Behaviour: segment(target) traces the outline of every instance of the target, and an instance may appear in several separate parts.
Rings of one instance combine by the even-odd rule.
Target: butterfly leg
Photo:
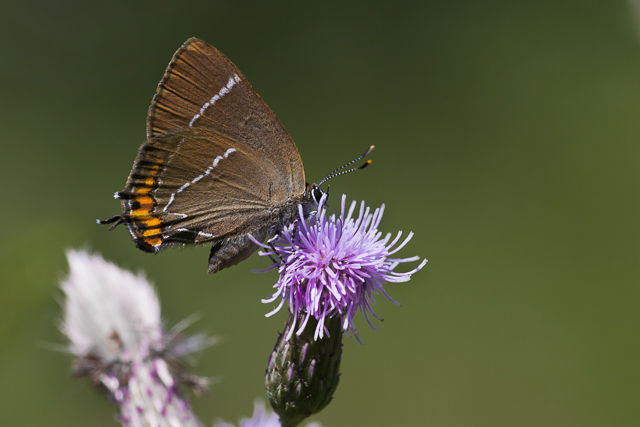
[[[244,260],[260,248],[246,235],[214,242],[210,253],[208,273],[211,274],[231,266],[235,265]],[[266,230],[261,230],[253,232],[253,236],[259,241],[263,241],[266,236]]]
[[[269,255],[268,255],[272,263],[272,264],[276,264],[279,262],[277,261],[276,260],[271,254]]]
[[[279,254],[275,247],[273,242],[279,238],[279,234],[277,234],[271,238],[267,241],[267,243],[270,247],[275,255],[279,258],[281,263],[285,265],[285,262],[281,255],[282,254]],[[271,255],[269,256],[273,263],[276,263],[276,261]]]
[[[298,228],[298,222],[299,222],[298,218],[296,218],[293,223],[293,227],[292,238],[292,242],[295,243],[296,236]]]

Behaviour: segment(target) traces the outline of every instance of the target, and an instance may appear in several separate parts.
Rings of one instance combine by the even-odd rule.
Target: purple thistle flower
[[[187,402],[178,390],[178,382],[186,383],[198,391],[207,390],[208,381],[187,373],[180,359],[213,343],[212,339],[201,334],[185,338],[179,333],[190,323],[185,320],[168,332],[164,332],[161,324],[159,300],[151,284],[141,275],[135,275],[106,261],[102,257],[82,251],[69,251],[67,255],[71,272],[62,282],[61,286],[65,294],[63,332],[70,340],[69,351],[77,357],[73,364],[76,375],[89,377],[121,408],[117,420],[125,426],[202,426],[200,422],[191,411]]]
[[[383,237],[378,229],[384,210],[384,205],[372,212],[362,201],[357,219],[352,217],[356,207],[356,201],[352,202],[346,214],[346,197],[343,194],[339,219],[335,214],[327,218],[326,211],[326,195],[320,202],[317,214],[306,220],[301,209],[298,224],[291,224],[282,231],[273,246],[260,244],[263,248],[270,250],[259,254],[271,257],[274,262],[270,268],[260,272],[265,272],[277,268],[280,276],[274,287],[277,291],[263,303],[270,303],[280,298],[280,305],[266,316],[277,313],[287,300],[294,317],[293,324],[286,339],[292,336],[299,314],[303,317],[295,334],[301,335],[311,315],[318,320],[313,339],[322,338],[327,331],[325,319],[340,316],[344,332],[352,332],[359,342],[353,319],[358,310],[362,311],[369,325],[376,330],[369,318],[369,314],[381,320],[372,310],[373,296],[380,293],[395,304],[400,305],[388,296],[383,287],[386,282],[406,282],[427,263],[426,259],[411,271],[401,273],[393,271],[399,264],[420,260],[418,256],[407,258],[391,258],[412,239],[413,233],[409,233],[402,243],[396,246],[402,235],[401,230],[392,241],[390,233]]]

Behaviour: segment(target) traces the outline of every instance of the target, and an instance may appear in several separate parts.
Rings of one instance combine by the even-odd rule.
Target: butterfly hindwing
[[[206,129],[188,128],[180,131],[167,133],[142,145],[124,190],[118,194],[123,206],[122,217],[137,245],[143,250],[156,252],[168,246],[195,243],[219,242],[255,232],[262,233],[262,228],[269,224],[270,207],[274,202],[274,194],[283,194],[277,172],[272,163],[250,147]],[[276,204],[282,204],[285,200],[275,200]]]

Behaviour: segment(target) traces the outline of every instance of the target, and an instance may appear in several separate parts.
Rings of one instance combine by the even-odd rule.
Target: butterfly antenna
[[[363,154],[331,172],[317,184],[319,186],[330,179],[342,175],[363,169],[373,162],[369,159],[366,163],[359,167],[344,171],[338,172],[346,167],[362,159],[368,155],[375,147],[374,145],[371,145]]]

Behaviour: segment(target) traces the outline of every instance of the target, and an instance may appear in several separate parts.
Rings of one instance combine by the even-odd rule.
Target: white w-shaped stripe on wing
[[[165,207],[163,208],[163,212],[166,212],[168,208],[173,202],[175,199],[176,194],[180,193],[191,185],[192,183],[195,184],[205,176],[208,176],[214,167],[217,167],[219,161],[228,158],[229,155],[237,150],[234,148],[230,148],[225,152],[224,157],[220,156],[217,156],[213,163],[213,165],[208,168],[204,173],[195,178],[191,181],[187,182],[183,185],[174,193],[172,193],[169,201]]]
[[[189,127],[192,127],[195,121],[203,115],[209,106],[213,105],[227,94],[234,87],[236,83],[240,83],[241,80],[237,74],[233,75],[235,76],[229,78],[228,83],[215,95],[206,103],[203,105],[198,114],[194,115],[189,123]]]

